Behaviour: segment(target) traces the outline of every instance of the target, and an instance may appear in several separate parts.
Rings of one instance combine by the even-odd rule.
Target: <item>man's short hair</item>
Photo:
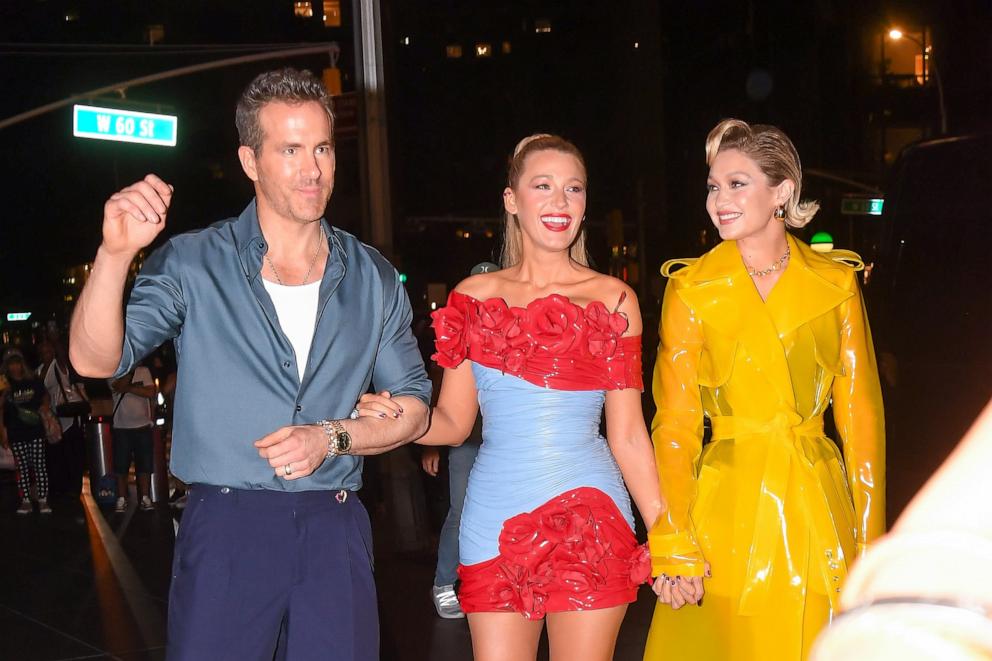
[[[243,92],[238,102],[236,112],[236,124],[241,145],[250,147],[256,154],[261,150],[263,135],[259,120],[259,112],[267,103],[278,102],[296,104],[314,101],[322,105],[327,113],[331,125],[332,141],[333,139],[334,119],[332,98],[321,81],[308,70],[302,71],[289,67],[266,72],[256,77]]]

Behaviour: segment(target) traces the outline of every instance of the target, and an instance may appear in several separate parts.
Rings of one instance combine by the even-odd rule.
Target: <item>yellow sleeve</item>
[[[844,374],[835,378],[832,390],[834,420],[842,443],[844,458],[856,516],[856,538],[859,554],[872,542],[885,533],[885,435],[882,396],[871,334],[856,273],[852,272],[850,289],[855,294],[841,305],[841,360]]]
[[[676,292],[679,286],[676,280],[669,280],[662,305],[659,348],[653,376],[653,390],[657,411],[652,426],[652,436],[664,509],[648,534],[653,575],[703,576],[704,564],[690,517],[690,509],[696,494],[697,465],[702,445],[703,415],[697,373],[704,336],[700,324]]]

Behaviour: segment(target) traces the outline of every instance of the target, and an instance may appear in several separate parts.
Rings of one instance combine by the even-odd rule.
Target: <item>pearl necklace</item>
[[[758,270],[744,262],[748,273],[751,277],[763,277],[780,270],[783,269],[791,254],[791,247],[787,246],[786,252],[766,269]]]
[[[324,232],[321,224],[319,227],[319,237],[317,247],[309,265],[308,270],[305,275],[301,285],[307,284],[321,247],[322,242],[324,238]],[[268,254],[266,252],[265,258],[277,280],[278,284],[282,286],[285,286],[274,264]]]

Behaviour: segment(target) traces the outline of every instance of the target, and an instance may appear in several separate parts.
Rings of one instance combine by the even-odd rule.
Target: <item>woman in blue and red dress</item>
[[[429,432],[418,443],[433,445],[458,445],[468,436],[481,406],[484,439],[469,481],[460,530],[459,600],[468,617],[476,661],[535,659],[542,628],[547,623],[552,659],[611,660],[621,621],[640,584],[650,580],[648,553],[636,540],[628,488],[648,529],[661,509],[652,447],[641,410],[641,320],[635,294],[624,282],[589,269],[582,231],[586,202],[586,169],[578,148],[560,137],[541,134],[524,139],[515,150],[504,195],[506,222],[501,271],[468,277],[454,289],[445,307],[434,313],[437,363],[445,369],[441,390]],[[396,414],[385,397],[368,394],[358,406],[361,415]],[[607,439],[598,433],[605,404]]]

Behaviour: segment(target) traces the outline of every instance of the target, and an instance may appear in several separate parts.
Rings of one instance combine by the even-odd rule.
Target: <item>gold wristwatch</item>
[[[340,420],[328,420],[324,419],[318,423],[322,428],[327,438],[328,443],[327,458],[331,458],[335,456],[349,454],[352,446],[352,441],[351,437],[342,424]]]

